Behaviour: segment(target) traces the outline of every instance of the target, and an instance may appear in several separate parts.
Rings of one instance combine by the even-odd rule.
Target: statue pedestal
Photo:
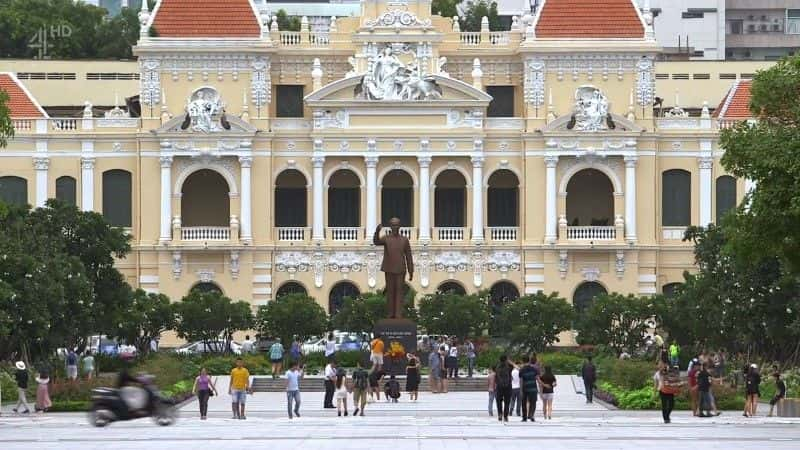
[[[417,328],[415,323],[408,319],[383,319],[376,323],[373,331],[375,336],[381,338],[384,343],[384,352],[383,367],[387,374],[392,375],[404,375],[406,370],[407,360],[406,354],[411,353],[415,353],[417,348]]]

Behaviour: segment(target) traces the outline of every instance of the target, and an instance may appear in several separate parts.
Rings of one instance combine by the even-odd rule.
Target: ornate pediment
[[[320,106],[329,106],[368,107],[373,108],[377,105],[386,106],[400,105],[409,106],[413,105],[448,106],[463,106],[486,107],[493,97],[462,81],[438,75],[426,75],[425,77],[432,86],[437,86],[441,92],[434,96],[422,94],[417,97],[403,97],[402,95],[398,98],[393,95],[379,99],[368,99],[356,93],[363,87],[363,76],[357,76],[341,79],[327,85],[305,97],[305,101],[312,107]],[[402,84],[397,92],[402,92]]]
[[[623,132],[642,132],[644,129],[632,121],[620,115],[609,112],[605,118],[605,128],[592,131],[602,133]],[[578,133],[591,132],[588,130],[576,130],[574,124],[576,120],[574,112],[559,117],[550,122],[541,130],[544,132],[573,132]]]
[[[374,19],[366,19],[364,22],[365,27],[372,28],[396,28],[417,27],[430,28],[432,24],[430,19],[420,19],[412,12],[397,8],[386,11]]]
[[[227,133],[256,133],[256,128],[237,117],[227,114],[225,110],[225,104],[217,90],[212,87],[205,86],[194,90],[187,100],[184,112],[163,124],[155,133],[175,133],[214,136]]]

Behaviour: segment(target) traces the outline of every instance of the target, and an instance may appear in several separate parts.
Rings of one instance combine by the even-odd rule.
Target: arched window
[[[614,190],[612,182],[604,172],[594,169],[584,169],[574,174],[567,183],[566,213],[569,226],[614,226]]]
[[[103,215],[110,224],[117,227],[124,227],[128,228],[132,226],[132,178],[130,172],[123,170],[116,169],[103,172],[102,181],[103,186],[102,190],[103,196]]]
[[[413,179],[405,170],[395,169],[387,173],[383,178],[381,184],[381,220],[384,225],[388,225],[391,218],[396,217],[400,219],[401,226],[406,227],[410,227],[414,226],[414,202],[413,197],[414,193],[413,184]]]
[[[502,169],[494,172],[489,178],[488,182],[487,199],[488,205],[487,223],[489,227],[515,227],[519,225],[519,215],[518,211],[519,197],[519,181],[516,175],[511,171],[506,169]]]
[[[662,287],[662,292],[665,297],[670,298],[677,296],[679,290],[683,285],[683,283],[677,282],[672,283],[668,283]]]
[[[24,206],[28,204],[27,184],[27,180],[23,178],[14,176],[4,176],[0,178],[0,200],[6,203],[15,205]]]
[[[307,181],[304,175],[299,171],[295,169],[289,169],[280,173],[276,180],[275,191],[274,219],[276,227],[307,227]]]
[[[607,290],[600,284],[596,282],[584,282],[577,288],[573,296],[573,307],[580,315],[589,308],[597,296],[607,294]]]
[[[293,281],[289,281],[280,286],[274,298],[278,299],[286,295],[295,294],[300,294],[307,295],[307,291],[305,287],[299,283]]]
[[[56,179],[56,199],[57,199],[67,204],[76,205],[76,182],[75,178],[68,176],[63,176]]]
[[[496,283],[490,288],[489,309],[491,317],[490,327],[492,335],[499,335],[503,330],[503,324],[497,323],[496,319],[501,315],[503,306],[518,299],[520,295],[519,291],[513,283],[506,281],[501,281]]]
[[[208,293],[215,292],[221,294],[223,293],[220,287],[216,283],[212,282],[201,282],[196,284],[191,288],[190,293],[198,292],[201,293]]]
[[[360,180],[356,174],[350,170],[342,169],[335,172],[329,179],[328,198],[328,227],[360,227]]]
[[[676,169],[664,171],[662,175],[662,226],[689,226],[691,223],[691,175],[688,171]]]
[[[736,188],[736,179],[733,177],[728,175],[724,175],[717,178],[716,183],[716,221],[719,223],[727,212],[735,208],[736,204],[737,189]]]
[[[466,291],[464,287],[459,283],[455,281],[446,281],[439,285],[437,289],[437,293],[441,294],[445,294],[466,295]]]
[[[353,284],[346,281],[342,281],[333,286],[329,295],[329,315],[335,314],[341,307],[345,298],[356,298],[361,295],[359,289]]]
[[[442,172],[437,176],[435,184],[434,205],[434,227],[465,227],[466,219],[466,181],[463,175],[458,171],[454,169],[449,169]]]
[[[230,225],[230,205],[229,186],[227,180],[219,173],[210,169],[202,169],[194,172],[185,179],[181,188],[181,219],[183,227],[215,226],[226,227]]]

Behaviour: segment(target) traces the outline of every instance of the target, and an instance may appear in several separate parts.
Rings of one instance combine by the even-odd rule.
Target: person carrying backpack
[[[358,360],[356,370],[354,371],[352,376],[353,382],[353,401],[355,408],[353,416],[359,415],[360,411],[360,416],[364,416],[364,411],[367,400],[367,395],[369,388],[368,378],[369,376],[368,372],[362,367],[362,363]]]
[[[496,400],[498,416],[498,421],[508,422],[508,417],[510,409],[510,405],[512,392],[512,378],[511,374],[513,367],[509,363],[506,355],[501,355],[497,366],[495,370],[496,374]]]
[[[593,402],[594,387],[597,379],[596,374],[596,368],[592,361],[592,356],[588,356],[586,361],[582,367],[581,371],[581,375],[583,380],[586,398],[586,403],[588,404]]]

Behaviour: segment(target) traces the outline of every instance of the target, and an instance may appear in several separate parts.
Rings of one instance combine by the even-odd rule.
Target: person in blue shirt
[[[272,375],[273,379],[278,377],[283,365],[284,348],[279,339],[277,339],[272,345],[269,350],[272,367]]]
[[[287,410],[289,419],[293,419],[293,412],[295,417],[300,417],[299,411],[301,402],[300,393],[300,381],[303,376],[303,372],[296,360],[291,363],[291,368],[286,372],[287,386],[286,390],[287,394]]]
[[[530,421],[535,422],[534,415],[536,410],[536,406],[538,394],[538,387],[539,371],[536,364],[538,358],[534,355],[529,358],[528,364],[520,368],[519,373],[521,388],[522,416],[522,422]]]

